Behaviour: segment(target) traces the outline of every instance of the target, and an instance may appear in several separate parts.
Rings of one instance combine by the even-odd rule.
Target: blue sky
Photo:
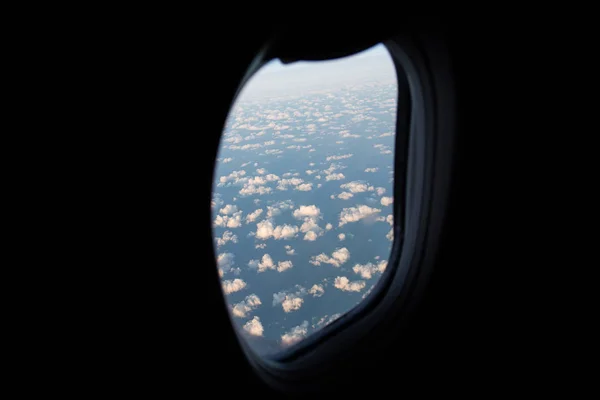
[[[327,62],[302,63],[286,66],[272,64],[257,74],[236,101],[228,117],[218,157],[212,206],[215,249],[224,291],[234,326],[259,354],[269,354],[293,345],[340,317],[365,298],[377,282],[386,267],[392,243],[393,165],[397,89],[394,68],[386,50],[380,46],[353,57]]]

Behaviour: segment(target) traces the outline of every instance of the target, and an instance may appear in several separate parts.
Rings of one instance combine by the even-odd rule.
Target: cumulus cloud
[[[267,194],[272,192],[272,188],[265,186],[260,186],[262,185],[257,186],[252,184],[246,184],[239,192],[240,195],[244,196],[257,195],[255,194],[262,195]]]
[[[293,255],[295,254],[295,250],[289,245],[285,245],[286,253],[288,255]]]
[[[237,235],[233,234],[233,232],[229,231],[225,231],[220,239],[218,236],[216,239],[217,247],[219,247],[226,244],[226,243],[230,241],[233,243],[238,243],[238,239]]]
[[[314,241],[317,239],[318,235],[313,231],[309,231],[305,234],[304,239],[305,240],[310,241]]]
[[[319,284],[314,284],[309,291],[309,294],[312,294],[314,298],[315,297],[321,297],[324,293],[324,289],[323,285]]]
[[[374,173],[378,171],[379,168],[375,167],[373,168],[367,168],[366,167],[365,172],[370,172]]]
[[[332,265],[335,267],[339,267],[347,261],[350,257],[350,253],[348,249],[344,247],[345,248],[340,248],[335,250],[330,257],[323,253],[316,256],[311,257],[309,263],[317,266],[323,263],[327,263]]]
[[[377,187],[376,190],[377,195],[381,196],[382,195],[386,192],[386,189],[382,187]]]
[[[349,192],[343,192],[338,195],[339,200],[340,199],[347,200],[353,197],[353,194]]]
[[[279,261],[278,263],[277,270],[278,272],[282,272],[289,269],[293,267],[293,263],[290,261]]]
[[[393,197],[382,197],[381,199],[381,203],[383,206],[387,206],[393,203]]]
[[[284,312],[288,313],[300,309],[304,302],[303,297],[307,294],[306,289],[299,285],[295,285],[297,290],[295,292],[289,291],[284,291],[273,294],[273,307],[281,303]]]
[[[344,233],[340,233],[338,236],[339,240],[341,241],[345,240],[346,236]]]
[[[333,227],[334,226],[330,223],[327,223],[326,226],[326,230],[331,230]]]
[[[220,213],[227,215],[232,214],[238,211],[238,210],[237,206],[229,204],[227,204],[224,208],[220,209]]]
[[[341,276],[337,276],[334,281],[334,286],[339,289],[343,291],[358,292],[362,290],[366,285],[365,281],[360,280],[351,282],[347,277]]]
[[[346,155],[334,156],[330,156],[326,158],[326,161],[330,161],[333,160],[337,161],[338,160],[345,159],[349,158],[353,156],[353,154],[344,154]]]
[[[220,184],[224,184],[231,181],[235,181],[241,178],[246,175],[246,171],[244,170],[240,170],[238,171],[234,171],[228,175],[219,177],[219,182]]]
[[[252,311],[262,304],[260,298],[255,294],[251,294],[242,301],[233,305],[232,310],[233,315],[237,317],[244,318]]]
[[[218,227],[237,228],[241,226],[242,222],[241,223],[242,215],[242,211],[239,211],[230,216],[225,216],[217,215],[214,222],[214,227]]]
[[[380,272],[378,273],[383,273],[387,266],[388,262],[386,260],[382,260],[375,264],[369,262],[369,263],[363,265],[357,264],[353,267],[353,271],[358,274],[364,279],[371,279],[374,274]]]
[[[222,253],[217,256],[217,264],[219,269],[220,275],[220,276],[224,276],[223,275],[231,270],[234,264],[235,256],[233,253]]]
[[[262,243],[255,245],[255,249],[263,249],[267,247],[266,243]]]
[[[340,188],[345,189],[353,193],[358,193],[365,192],[368,190],[368,186],[369,185],[364,182],[360,181],[353,181],[348,183],[340,185]]]
[[[255,260],[250,260],[248,264],[249,267],[257,270],[258,273],[264,272],[269,269],[273,270],[277,270],[278,272],[282,272],[293,267],[292,261],[280,261],[277,263],[274,262],[272,258],[269,254],[264,254],[261,261]]]
[[[393,241],[394,236],[393,229],[392,227],[388,233],[387,235],[386,233],[386,238],[391,241]]]
[[[211,208],[214,209],[217,207],[221,206],[223,204],[223,200],[220,198],[220,194],[216,193],[215,193],[212,200],[211,201]]]
[[[259,317],[255,316],[253,319],[248,321],[243,327],[244,330],[250,334],[254,336],[263,336],[264,329]]]
[[[289,179],[285,178],[279,180],[277,187],[278,190],[282,190],[283,191],[288,190],[289,186],[297,186],[305,182],[304,181],[304,180],[300,178],[294,177]]]
[[[364,205],[360,205],[356,207],[344,208],[340,214],[339,221],[339,226],[343,226],[347,223],[356,222],[362,219],[369,219],[373,217],[382,210],[374,208]]]
[[[232,293],[237,292],[243,289],[247,286],[246,282],[241,279],[235,278],[237,279],[231,280],[226,280],[222,281],[222,284],[223,290],[226,295]]]
[[[301,219],[307,217],[318,217],[320,214],[320,209],[314,205],[311,205],[307,206],[301,206],[297,209],[293,211],[293,216],[298,219]]]
[[[335,173],[327,175],[326,174],[325,180],[326,178],[326,181],[336,180],[340,180],[345,179],[345,177],[343,173]]]
[[[292,329],[281,336],[281,343],[285,346],[290,346],[297,343],[307,336],[309,323],[305,320],[299,325],[292,328]]]
[[[257,173],[261,175],[266,173],[266,169],[262,168],[258,168],[256,171]]]
[[[251,213],[246,216],[246,223],[250,223],[255,221],[263,212],[263,209],[258,209]]]
[[[282,239],[290,239],[296,236],[299,230],[298,226],[284,224],[284,225],[274,227],[272,222],[269,220],[265,220],[258,223],[257,228],[255,235],[257,239],[266,240],[272,237],[277,240]]]
[[[224,158],[222,161],[222,163],[228,163],[232,161],[234,159],[230,158]]]
[[[308,191],[312,190],[312,183],[304,183],[306,184],[301,184],[297,186],[296,187],[297,190],[302,191]]]
[[[393,226],[393,216],[394,215],[390,214],[386,217],[386,222]]]

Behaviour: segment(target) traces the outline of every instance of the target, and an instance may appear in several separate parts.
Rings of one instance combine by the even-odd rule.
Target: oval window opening
[[[282,65],[278,60],[267,64],[248,81],[230,111],[220,146],[216,169],[212,203],[214,244],[223,288],[234,326],[253,350],[260,355],[274,354],[295,344],[329,324],[361,302],[376,284],[387,265],[392,243],[394,162],[397,91],[396,71],[392,59],[382,44],[361,53],[338,60]]]

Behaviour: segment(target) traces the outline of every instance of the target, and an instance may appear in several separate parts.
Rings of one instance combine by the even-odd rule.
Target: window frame
[[[398,88],[394,165],[393,242],[387,268],[367,297],[335,321],[296,344],[274,355],[259,355],[250,347],[232,324],[241,348],[258,376],[269,385],[280,390],[288,391],[293,387],[321,386],[323,382],[318,376],[342,362],[341,354],[351,355],[361,341],[371,337],[378,337],[384,342],[394,340],[420,297],[429,279],[443,221],[451,171],[454,116],[454,95],[450,64],[444,44],[436,35],[401,35],[383,42],[395,65]],[[254,60],[241,82],[231,104],[234,104],[244,85],[260,68],[273,58],[267,57],[273,42],[266,45]],[[403,91],[401,85],[409,89]]]

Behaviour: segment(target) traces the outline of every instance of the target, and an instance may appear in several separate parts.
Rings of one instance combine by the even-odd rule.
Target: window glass
[[[242,90],[228,116],[218,155],[212,203],[214,244],[224,293],[236,328],[255,351],[261,354],[272,354],[298,342],[330,323],[362,301],[378,281],[387,264],[392,244],[394,157],[397,90],[396,73],[391,57],[382,44],[358,54],[341,59],[321,62],[305,62],[287,65],[274,60],[256,73]]]

